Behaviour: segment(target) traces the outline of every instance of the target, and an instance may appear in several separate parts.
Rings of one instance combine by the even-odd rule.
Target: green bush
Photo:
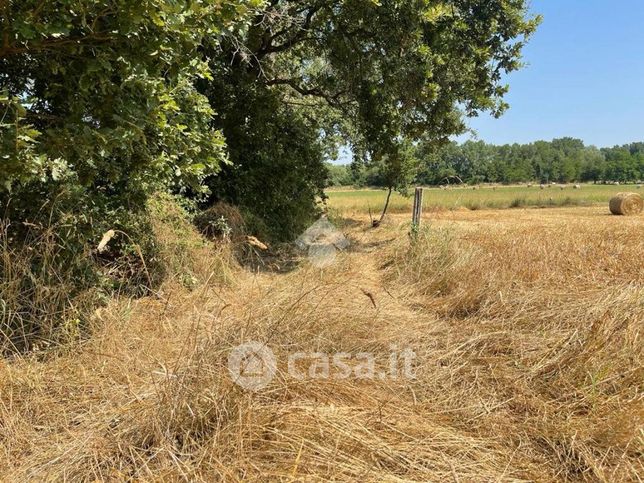
[[[217,172],[226,160],[224,137],[213,125],[213,111],[207,98],[196,90],[195,81],[212,76],[201,49],[207,44],[216,47],[223,34],[252,17],[254,0],[235,0],[226,4],[167,0],[57,0],[49,2],[4,2],[0,14],[3,41],[0,47],[0,207],[3,223],[0,305],[3,309],[0,325],[6,344],[29,348],[30,340],[51,337],[65,319],[82,319],[81,314],[66,315],[76,298],[88,292],[107,293],[113,291],[139,295],[158,285],[167,275],[168,265],[156,234],[147,201],[152,193],[169,189],[204,193],[203,177]],[[111,229],[115,235],[102,252],[95,249],[102,236]]]
[[[282,102],[279,96],[270,90],[245,83],[242,74],[226,82],[218,85],[209,96],[218,114],[217,122],[226,137],[231,164],[224,167],[218,175],[208,178],[207,183],[212,193],[206,207],[218,202],[225,202],[239,207],[244,216],[249,233],[266,240],[283,241],[295,239],[322,213],[318,201],[325,196],[323,192],[328,174],[327,168],[324,163],[323,147],[319,137],[319,126],[304,112],[297,110]]]

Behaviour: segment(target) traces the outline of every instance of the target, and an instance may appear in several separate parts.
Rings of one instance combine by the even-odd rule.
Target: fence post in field
[[[412,220],[412,233],[415,234],[417,233],[420,227],[421,223],[422,208],[423,196],[423,188],[417,187],[415,190],[414,203],[413,207]]]

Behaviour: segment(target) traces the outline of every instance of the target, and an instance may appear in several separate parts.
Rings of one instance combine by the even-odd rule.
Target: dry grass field
[[[425,188],[424,203],[425,210],[455,209],[464,208],[474,210],[490,208],[494,209],[528,207],[589,206],[599,204],[606,205],[612,196],[621,191],[640,192],[643,196],[641,185],[623,185],[619,186],[586,184],[548,185],[530,184],[532,185],[498,186],[483,185],[479,186],[452,186],[442,189],[434,187]],[[377,214],[384,204],[387,194],[386,190],[370,189],[346,189],[338,188],[329,190],[329,206],[344,213],[364,214],[370,211]],[[413,189],[410,197],[403,197],[397,193],[393,194],[390,203],[390,210],[394,213],[410,213],[413,200]]]
[[[50,480],[309,481],[642,481],[644,474],[644,216],[613,217],[604,206],[565,208],[425,212],[424,226],[414,243],[408,236],[408,215],[392,214],[378,230],[369,229],[365,212],[339,220],[352,245],[322,270],[302,260],[295,270],[252,272],[232,265],[229,283],[209,282],[189,292],[170,280],[155,297],[115,300],[95,313],[91,337],[67,346],[0,363],[0,481]],[[294,351],[371,353],[386,362],[392,347],[413,349],[415,379],[295,378],[287,372],[286,359]],[[278,373],[269,386],[255,394],[236,386],[228,375],[227,358],[231,348],[247,340],[263,341],[276,353]]]

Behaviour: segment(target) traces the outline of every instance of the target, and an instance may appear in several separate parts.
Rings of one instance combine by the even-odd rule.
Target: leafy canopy
[[[210,77],[207,65],[199,51],[205,40],[214,44],[234,25],[239,28],[240,18],[248,17],[252,4],[243,0],[224,3],[217,1],[127,0],[3,0],[0,5],[0,177],[2,190],[9,191],[32,181],[56,181],[65,178],[90,189],[108,189],[124,195],[145,192],[170,182],[198,186],[203,175],[216,171],[225,159],[223,135],[210,127],[212,111],[209,102],[194,89],[194,79]]]
[[[390,165],[389,186],[403,185],[410,178],[406,143],[422,140],[438,144],[465,130],[463,116],[474,116],[485,110],[500,116],[507,106],[503,99],[508,87],[501,82],[503,73],[520,68],[520,54],[526,40],[539,24],[539,18],[529,18],[525,0],[395,0],[384,2],[370,0],[273,0],[256,19],[245,37],[238,42],[230,60],[254,72],[259,84],[281,90],[289,98],[306,98],[320,100],[342,113],[345,122],[327,126],[327,136],[335,129],[342,132],[352,148],[358,162],[369,164],[383,160]]]

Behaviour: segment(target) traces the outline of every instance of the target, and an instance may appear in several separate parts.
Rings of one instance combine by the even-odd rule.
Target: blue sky
[[[477,133],[476,138],[493,144],[523,143],[569,136],[580,138],[588,145],[606,147],[644,140],[644,0],[531,0],[531,11],[543,15],[543,21],[523,52],[523,61],[529,65],[505,77],[511,92],[505,97],[511,107],[499,120],[484,114],[467,122]],[[351,161],[351,152],[344,151],[336,163],[346,163]],[[457,139],[463,141],[472,137],[466,135]]]
[[[511,107],[498,121],[485,114],[468,122],[478,133],[478,139],[497,144],[530,142],[541,139],[548,140],[558,137],[573,136],[600,147],[644,140],[644,0],[532,0],[532,11],[543,15],[543,22],[524,51],[525,68],[509,75],[510,92],[506,98]]]

